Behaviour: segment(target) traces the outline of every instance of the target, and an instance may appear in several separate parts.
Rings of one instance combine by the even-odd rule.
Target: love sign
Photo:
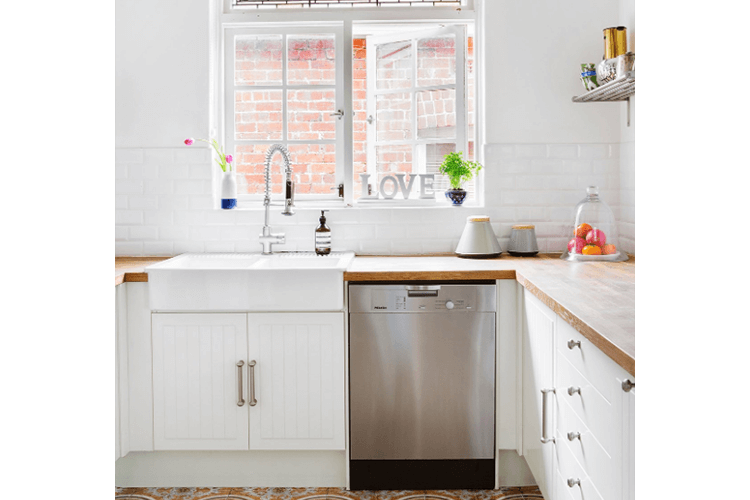
[[[410,178],[408,183],[405,182],[406,173],[401,173],[385,176],[380,180],[379,190],[372,194],[368,194],[368,182],[371,174],[360,174],[362,189],[361,199],[368,199],[372,200],[377,199],[393,199],[401,191],[404,200],[409,199],[416,178],[419,178],[419,199],[435,199],[435,192],[433,188],[435,174],[409,174]]]

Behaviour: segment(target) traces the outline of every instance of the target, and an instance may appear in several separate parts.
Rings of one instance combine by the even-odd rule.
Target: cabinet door
[[[623,478],[622,476],[623,491],[622,500],[635,500],[635,387],[627,391],[623,390],[622,395],[623,410],[622,408],[623,420],[622,432],[623,430],[622,455],[623,462],[622,467]],[[635,383],[635,377],[627,377],[626,379]]]
[[[250,450],[344,450],[344,313],[254,313],[248,315],[249,360],[254,360],[254,387],[257,403],[250,411]]]
[[[523,334],[523,453],[531,471],[545,498],[552,498],[554,471],[555,466],[554,455],[556,451],[554,442],[542,443],[543,402],[542,389],[554,389],[555,313],[527,291],[524,291],[525,315],[525,326]],[[555,434],[555,424],[554,420],[556,404],[555,394],[551,392],[546,395],[546,437],[553,438]]]
[[[159,450],[248,450],[246,386],[244,379],[245,369],[236,367],[239,361],[247,363],[247,319],[245,314],[152,314],[154,406],[154,449]],[[245,399],[243,405],[239,406],[240,399]],[[240,388],[244,393],[240,397]]]

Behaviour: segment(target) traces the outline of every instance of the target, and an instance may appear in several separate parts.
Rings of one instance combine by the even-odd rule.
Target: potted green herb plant
[[[466,160],[462,158],[462,151],[445,154],[443,163],[439,166],[439,172],[444,175],[448,176],[451,188],[445,192],[447,198],[451,200],[454,206],[460,206],[465,200],[467,193],[462,187],[464,183],[469,181],[483,168],[479,163]]]

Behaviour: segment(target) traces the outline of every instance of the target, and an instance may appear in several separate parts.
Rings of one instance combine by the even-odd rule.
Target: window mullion
[[[347,205],[351,205],[353,201],[353,189],[354,185],[353,172],[354,168],[353,155],[353,107],[353,35],[352,22],[348,20],[344,22],[343,29],[336,45],[336,103],[341,102],[341,106],[336,108],[343,110],[344,116],[337,120],[337,142],[336,163],[337,179],[344,184],[344,201]]]
[[[288,138],[288,96],[287,81],[288,33],[283,34],[282,53],[282,128],[282,144],[286,145]]]

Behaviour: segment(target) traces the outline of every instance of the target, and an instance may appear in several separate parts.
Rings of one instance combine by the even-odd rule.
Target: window
[[[238,7],[261,9],[292,8],[340,8],[363,7],[379,7],[383,6],[390,7],[433,7],[460,6],[466,3],[462,0],[234,0],[234,5]]]
[[[379,203],[440,205],[448,203],[443,194],[449,183],[436,171],[446,153],[463,150],[465,158],[474,159],[474,96],[473,19],[437,23],[414,18],[407,23],[369,22],[367,14],[361,19],[315,23],[239,23],[237,14],[223,26],[223,136],[227,151],[235,153],[240,205],[251,206],[261,199],[265,190],[264,163],[267,147],[278,142],[288,148],[296,183],[295,195],[299,204],[318,201],[359,205]],[[278,196],[282,191],[281,155],[275,155],[270,174],[272,192]],[[479,192],[473,182],[468,186],[469,204],[477,202]],[[344,198],[339,198],[339,186],[344,185]],[[344,79],[345,71],[351,71],[351,80]]]

